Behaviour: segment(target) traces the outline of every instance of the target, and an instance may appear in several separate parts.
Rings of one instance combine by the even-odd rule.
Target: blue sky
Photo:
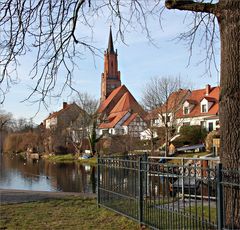
[[[196,48],[192,57],[190,66],[187,66],[188,63],[189,51],[184,41],[177,42],[174,38],[182,32],[187,29],[187,21],[184,25],[185,12],[167,11],[164,15],[162,22],[163,30],[161,29],[157,20],[153,20],[149,22],[151,34],[154,40],[154,45],[151,44],[146,37],[138,28],[134,31],[129,31],[125,36],[125,41],[127,45],[123,44],[120,40],[114,41],[114,46],[118,51],[118,62],[121,73],[122,84],[125,84],[137,100],[141,101],[142,91],[145,84],[149,81],[151,77],[162,76],[171,76],[175,77],[180,76],[182,80],[193,88],[204,88],[206,84],[216,85],[219,84],[219,72],[212,70],[212,76],[204,75],[205,69],[204,64],[198,65],[198,62],[202,60],[204,56],[204,52],[198,41],[196,43]],[[0,108],[12,113],[17,118],[23,117],[28,118],[33,117],[37,111],[37,105],[27,102],[20,102],[30,94],[34,81],[30,80],[28,75],[30,70],[31,64],[34,57],[34,52],[33,52],[20,59],[21,65],[18,72],[19,78],[19,83],[11,87],[10,91],[7,95],[4,104]],[[93,58],[91,54],[86,52],[82,60],[78,60],[79,64],[79,68],[74,71],[74,84],[75,88],[82,92],[87,92],[97,98],[100,98],[100,90],[101,74],[103,71],[103,53],[98,57]],[[69,95],[69,91],[65,91],[61,98],[52,98],[47,100],[48,108],[42,106],[41,109],[33,119],[35,123],[40,123],[49,113],[60,109],[63,101],[72,101],[73,95]],[[107,48],[109,29],[109,24],[103,18],[95,23],[93,38],[91,42],[103,51]],[[91,36],[90,30],[83,28],[82,32],[86,36]],[[64,74],[59,73],[59,84],[64,81]],[[112,27],[114,40],[116,30]],[[217,64],[219,67],[219,54],[217,54]]]

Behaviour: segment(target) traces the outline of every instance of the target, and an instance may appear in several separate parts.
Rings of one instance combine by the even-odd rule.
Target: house
[[[147,125],[145,119],[146,113],[143,109],[138,103],[126,86],[121,84],[120,72],[118,69],[117,51],[114,51],[112,35],[111,28],[110,31],[108,44],[108,47],[104,55],[104,73],[102,73],[101,82],[101,94],[100,105],[98,109],[98,134],[123,135],[128,134],[134,137],[139,137],[141,132],[146,129]]]
[[[177,112],[176,116],[178,120],[179,126],[188,125],[200,125],[204,128],[209,132],[215,130],[219,128],[219,101],[220,87],[211,87],[208,83],[205,89],[200,89],[191,91],[189,95],[182,105],[182,109]]]
[[[62,129],[69,127],[73,121],[74,122],[77,119],[79,115],[82,110],[80,108],[76,103],[68,104],[67,102],[63,102],[63,104],[62,109],[56,112],[50,113],[48,117],[43,121],[43,124],[46,129],[50,129],[59,127]]]
[[[177,128],[178,133],[181,127],[181,126],[194,125],[199,125],[206,129],[209,132],[215,130],[219,128],[219,98],[220,86],[212,87],[208,83],[204,89],[191,90],[185,90],[181,89],[171,94],[165,104],[154,110],[149,113],[147,118],[151,121],[151,125],[154,127],[163,127],[167,124],[169,128],[171,126]],[[146,132],[141,134],[146,138]]]
[[[185,100],[189,95],[191,93],[190,90],[183,89],[179,89],[179,90],[170,94],[166,102],[161,106],[155,109],[148,114],[147,119],[151,121],[151,126],[160,127],[164,126],[168,123],[168,126],[178,126],[177,113],[181,108],[183,103]]]

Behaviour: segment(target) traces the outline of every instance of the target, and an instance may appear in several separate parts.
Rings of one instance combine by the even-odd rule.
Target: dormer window
[[[184,113],[184,115],[189,114],[189,107],[184,107],[183,111]]]
[[[207,111],[207,105],[206,104],[202,104],[201,108],[201,112],[204,113],[208,112]]]

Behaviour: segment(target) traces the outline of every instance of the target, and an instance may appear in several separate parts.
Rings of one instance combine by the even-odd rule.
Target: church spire
[[[108,45],[108,50],[107,48],[108,53],[114,53],[114,49],[112,35],[111,25],[110,28],[109,38]]]
[[[110,26],[110,31],[109,35],[108,46],[107,50],[104,53],[104,72],[102,73],[101,80],[101,102],[105,101],[107,97],[111,94],[112,91],[122,85],[121,84],[120,72],[118,69],[118,63],[117,52],[114,51],[113,41],[112,36],[112,31]]]

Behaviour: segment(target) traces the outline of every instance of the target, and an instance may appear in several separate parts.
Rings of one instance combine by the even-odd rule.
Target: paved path
[[[77,197],[78,196],[82,198],[94,198],[97,196],[94,194],[77,193],[63,192],[54,192],[36,191],[18,190],[0,189],[0,204],[1,204],[22,203],[27,202],[43,200],[50,199],[62,198],[66,197],[73,196]]]

